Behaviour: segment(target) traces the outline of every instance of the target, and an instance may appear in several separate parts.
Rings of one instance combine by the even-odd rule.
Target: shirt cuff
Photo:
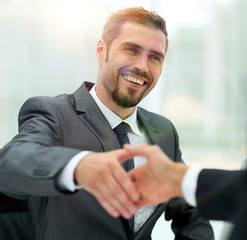
[[[194,207],[198,206],[197,205],[196,198],[196,193],[198,178],[202,168],[197,166],[192,166],[194,167],[189,167],[185,174],[185,175],[182,182],[182,191],[185,199],[187,203]]]
[[[76,167],[80,161],[81,160],[87,155],[92,152],[88,151],[83,151],[77,154],[72,158],[70,160],[65,166],[60,174],[59,173],[58,180],[58,185],[61,190],[65,190],[73,192],[78,189],[79,189],[83,188],[79,185],[75,184],[74,179],[74,172]]]

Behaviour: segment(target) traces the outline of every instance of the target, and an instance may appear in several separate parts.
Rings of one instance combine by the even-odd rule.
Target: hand
[[[130,171],[129,174],[132,180],[136,185],[141,195],[141,199],[138,203],[138,208],[145,206],[150,205],[158,204],[166,201],[173,197],[178,196],[182,196],[181,183],[184,175],[187,170],[187,166],[181,163],[175,163],[170,160],[158,146],[152,145],[143,144],[136,147],[132,147],[129,145],[125,145],[124,149],[129,152],[130,156],[129,157],[140,155],[147,158],[147,162]]]
[[[79,184],[85,189],[89,192],[93,194],[101,205],[108,213],[114,217],[117,217],[121,215],[125,218],[130,218],[137,210],[136,204],[134,203],[138,201],[140,196],[135,186],[121,165],[120,162],[130,158],[128,152],[124,150],[113,150],[115,151],[100,153],[93,153],[89,154],[80,161],[75,170],[74,177],[75,181]]]

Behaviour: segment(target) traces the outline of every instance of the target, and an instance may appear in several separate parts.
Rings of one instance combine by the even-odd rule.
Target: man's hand
[[[183,196],[181,186],[182,180],[186,171],[188,167],[186,165],[179,163],[175,163],[170,160],[158,146],[143,144],[136,147],[132,147],[129,145],[125,145],[124,149],[129,153],[131,157],[138,155],[145,157],[147,160],[147,162],[130,171],[129,174],[132,180],[136,185],[141,195],[141,199],[138,203],[138,208],[148,205],[152,205],[161,203],[166,201],[173,197],[178,196]]]
[[[74,174],[74,178],[76,182],[82,186],[86,190],[94,195],[101,205],[108,213],[114,217],[119,217],[120,215],[127,219],[131,217],[137,210],[136,204],[134,203],[138,201],[140,196],[135,186],[128,175],[122,167],[120,163],[125,160],[129,159],[129,155],[128,151],[124,150],[114,150],[114,151],[102,153],[93,153],[89,154],[84,158],[80,161],[75,170]]]

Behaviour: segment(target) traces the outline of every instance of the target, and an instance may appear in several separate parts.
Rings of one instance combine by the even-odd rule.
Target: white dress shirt
[[[69,161],[60,174],[58,178],[58,183],[60,188],[65,190],[74,191],[81,188],[81,186],[77,186],[74,181],[74,171],[77,165],[86,155],[90,153],[90,151],[82,151],[76,155]],[[137,108],[127,119],[123,121],[130,126],[131,130],[127,133],[132,146],[136,146],[148,142],[144,134],[139,130],[137,122]],[[95,88],[96,85],[94,85],[90,92],[91,95],[110,125],[112,129],[118,126],[123,120],[117,115],[104,105],[99,99],[96,93]],[[156,206],[149,206],[141,209],[135,214],[134,221],[134,231],[137,232],[140,228],[151,215],[155,211]],[[134,163],[135,167],[147,161],[145,158],[137,155],[134,159]]]
[[[194,207],[198,206],[197,205],[196,198],[196,193],[198,178],[202,168],[201,168],[197,166],[191,166],[193,167],[189,167],[185,174],[185,175],[182,181],[182,191],[184,195],[184,197],[187,203]]]

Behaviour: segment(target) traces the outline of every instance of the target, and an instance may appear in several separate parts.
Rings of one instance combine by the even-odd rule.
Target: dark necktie
[[[114,131],[117,135],[120,145],[121,148],[123,148],[123,145],[127,143],[130,143],[129,140],[127,133],[128,133],[128,129],[127,125],[123,122],[121,122],[117,127],[113,129]],[[124,162],[122,165],[127,172],[133,168],[134,168],[134,163],[133,158]]]
[[[123,145],[127,143],[130,143],[127,135],[128,131],[128,129],[127,125],[123,122],[121,122],[117,127],[113,129],[114,131],[117,135],[120,145],[121,148],[123,148]],[[133,239],[134,223],[134,216],[128,221],[122,218],[121,219],[126,228],[127,234],[129,237],[129,239]],[[127,171],[132,170],[130,169],[134,168],[134,162],[133,157],[132,159],[128,159],[128,160],[122,163],[123,168]]]

